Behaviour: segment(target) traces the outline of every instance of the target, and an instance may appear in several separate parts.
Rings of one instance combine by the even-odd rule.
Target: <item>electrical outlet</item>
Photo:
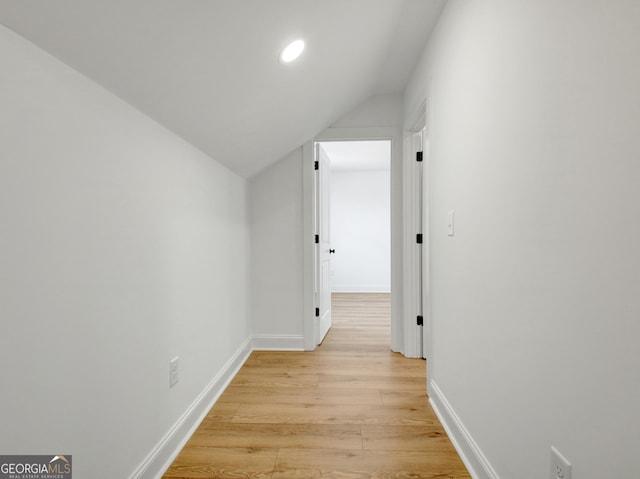
[[[449,211],[447,214],[447,228],[448,236],[453,236],[455,235],[454,224],[454,211]]]
[[[556,448],[552,446],[551,449],[551,462],[550,479],[571,479],[571,464]]]
[[[170,388],[174,386],[178,383],[179,379],[179,357],[177,356],[171,360],[169,366],[169,384]]]

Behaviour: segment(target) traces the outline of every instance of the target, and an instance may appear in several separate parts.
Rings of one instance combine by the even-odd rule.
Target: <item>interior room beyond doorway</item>
[[[337,141],[321,142],[322,147],[330,158],[330,233],[332,250],[330,271],[332,296],[353,294],[366,298],[371,295],[373,306],[380,295],[391,295],[391,224],[390,191],[391,142],[387,140],[371,140],[367,141]]]

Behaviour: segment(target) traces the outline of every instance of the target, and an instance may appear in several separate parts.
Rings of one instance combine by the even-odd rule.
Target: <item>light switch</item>
[[[447,226],[448,236],[454,236],[454,211],[449,211],[447,215]]]

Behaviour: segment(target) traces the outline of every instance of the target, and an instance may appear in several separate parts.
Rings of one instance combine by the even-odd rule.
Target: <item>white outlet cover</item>
[[[169,384],[170,388],[174,386],[178,383],[179,379],[179,357],[175,357],[170,361],[169,374]]]
[[[453,236],[455,235],[454,224],[454,211],[449,211],[447,214],[447,230],[448,236]]]
[[[571,479],[572,474],[571,471],[571,464],[553,445],[551,448],[551,458],[550,479]]]

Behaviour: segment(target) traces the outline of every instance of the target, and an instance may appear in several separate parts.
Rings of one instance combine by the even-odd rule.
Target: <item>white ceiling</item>
[[[391,150],[391,143],[387,140],[377,140],[373,141],[341,141],[321,142],[322,147],[330,158],[332,171],[350,171],[373,170],[381,170],[386,171],[390,170]]]
[[[24,0],[0,0],[0,22],[30,40],[175,132],[239,174],[249,176],[271,164],[327,127],[372,95],[402,92],[443,6],[443,0]],[[302,57],[294,64],[282,65],[277,61],[280,50],[295,37],[303,37],[307,45]]]

